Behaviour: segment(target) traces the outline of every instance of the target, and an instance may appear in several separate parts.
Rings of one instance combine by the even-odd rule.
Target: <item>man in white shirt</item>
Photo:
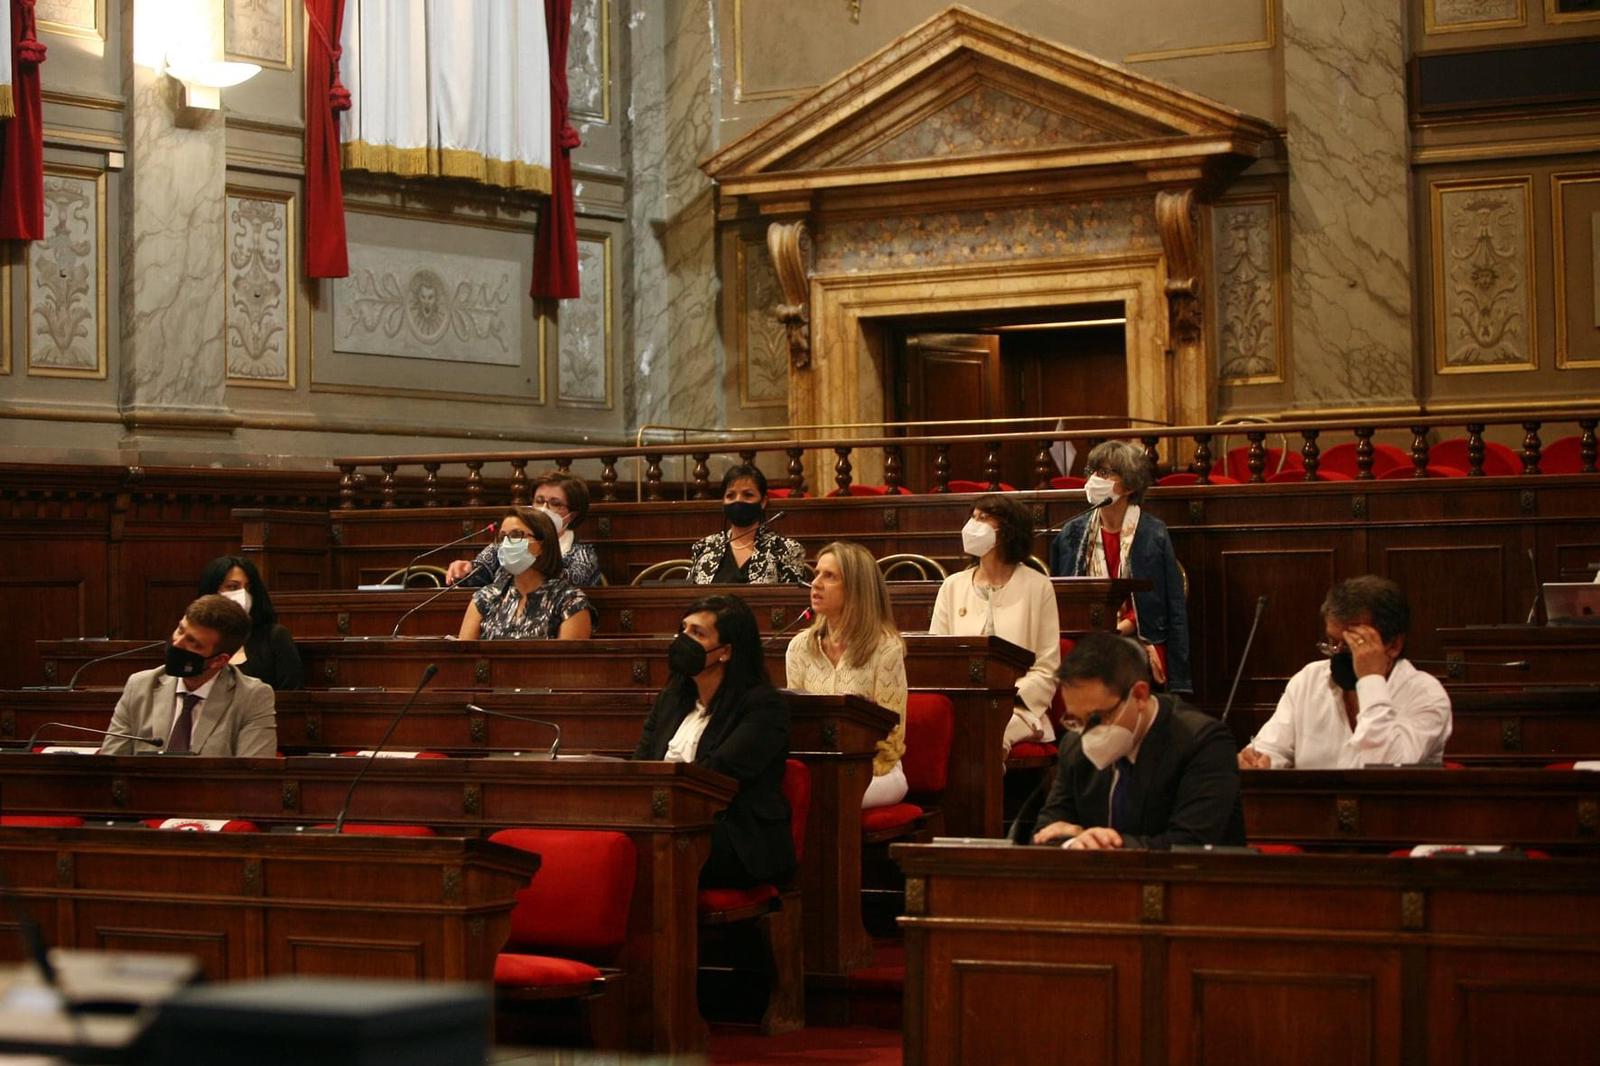
[[[1396,583],[1372,574],[1350,579],[1332,589],[1321,607],[1326,639],[1317,645],[1326,657],[1308,664],[1290,679],[1273,715],[1238,757],[1240,768],[1352,769],[1375,764],[1439,764],[1452,727],[1450,699],[1439,681],[1402,658],[1410,610],[1404,593]]]

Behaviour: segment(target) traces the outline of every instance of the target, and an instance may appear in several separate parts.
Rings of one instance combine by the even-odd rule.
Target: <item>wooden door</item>
[[[900,347],[894,392],[897,421],[988,419],[1004,416],[1000,377],[1000,341],[995,334],[925,333],[906,334]],[[915,491],[931,490],[935,482],[934,455],[931,448],[908,448],[905,459],[905,483]],[[950,468],[952,480],[984,481],[984,452],[980,445],[963,445],[950,449]],[[907,436],[926,436],[976,432],[976,427],[934,427],[908,429]]]
[[[1127,418],[1128,408],[1125,333],[1122,324],[1003,333],[1001,339],[1004,406],[1003,415],[1054,418],[1088,415]],[[1002,462],[1003,479],[1021,489],[1034,487],[1036,446],[1016,444],[1006,447]],[[1079,446],[1070,473],[1079,473],[1088,448]]]

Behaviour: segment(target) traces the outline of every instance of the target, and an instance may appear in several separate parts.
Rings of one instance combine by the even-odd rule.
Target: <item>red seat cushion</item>
[[[908,695],[905,734],[905,748],[902,764],[909,790],[921,794],[937,794],[944,790],[947,784],[949,757],[953,734],[954,709],[949,697],[939,693],[915,692]]]
[[[778,898],[780,892],[775,885],[763,884],[749,888],[740,889],[730,888],[709,888],[700,890],[698,896],[698,908],[701,913],[712,913],[762,905]]]
[[[1425,477],[1430,478],[1461,478],[1466,476],[1466,470],[1430,462],[1425,468]],[[1388,481],[1414,479],[1415,469],[1412,465],[1408,466],[1395,467],[1378,476],[1378,480]]]
[[[992,491],[987,482],[955,479],[946,483],[950,493],[982,493]],[[1001,482],[998,492],[1011,492],[1016,491],[1012,485]]]
[[[495,984],[502,987],[523,988],[533,987],[546,988],[571,988],[579,992],[603,976],[597,968],[581,961],[542,955],[534,955],[503,952],[496,956],[494,971]]]
[[[1062,475],[1051,478],[1049,483],[1051,488],[1061,490],[1080,489],[1084,487],[1087,479],[1072,475]]]
[[[82,827],[85,819],[75,816],[20,815],[0,815],[0,827],[14,826],[19,827],[58,828],[69,828]]]
[[[1300,454],[1292,450],[1285,455],[1282,448],[1266,448],[1264,457],[1263,478],[1269,478],[1275,474],[1290,470],[1300,471],[1303,477],[1304,463]],[[1225,473],[1240,483],[1246,483],[1250,480],[1249,459],[1250,446],[1241,446],[1230,450],[1227,454],[1224,465]]]
[[[346,822],[340,831],[344,835],[365,835],[411,837],[429,837],[437,835],[431,827],[417,825],[393,825],[362,823],[350,823]],[[314,829],[331,831],[335,827],[333,823],[315,825]]]
[[[1014,745],[1010,750],[1008,759],[1043,758],[1058,758],[1059,750],[1057,744],[1026,741]]]
[[[803,858],[804,847],[811,791],[810,771],[800,760],[788,759],[785,766],[785,773],[781,788],[790,808],[792,842],[797,862]]]
[[[1300,482],[1305,482],[1305,473],[1303,466],[1299,469],[1285,469],[1267,477],[1267,483],[1277,484]],[[1351,475],[1338,471],[1327,471],[1319,469],[1317,476],[1315,480],[1321,482],[1346,481],[1352,480]]]
[[[1198,474],[1191,472],[1178,472],[1163,476],[1156,481],[1157,486],[1187,486],[1199,484]],[[1222,473],[1212,472],[1208,478],[1208,483],[1212,485],[1233,485],[1240,484],[1237,480]]]
[[[620,948],[625,937],[637,866],[636,848],[622,832],[516,828],[494,832],[489,841],[541,855],[541,866],[527,888],[518,891],[511,917],[510,946],[521,948],[568,951],[601,957]]]
[[[1358,471],[1357,460],[1357,443],[1349,442],[1340,444],[1321,453],[1319,460],[1319,472],[1339,472],[1354,478]],[[1372,445],[1373,455],[1372,475],[1376,479],[1395,467],[1410,467],[1410,456],[1393,445],[1377,443]]]
[[[1521,474],[1521,461],[1518,455],[1505,445],[1492,441],[1484,441],[1484,452],[1482,464],[1483,474],[1490,476],[1508,476]],[[1468,441],[1463,437],[1444,441],[1430,448],[1428,461],[1465,472],[1470,470]]]
[[[1582,472],[1581,438],[1575,435],[1561,438],[1542,448],[1540,462],[1540,471],[1545,474],[1573,474]],[[1521,456],[1514,453],[1516,466],[1515,473],[1521,474]]]
[[[154,818],[142,820],[145,825],[158,830],[195,831],[234,833],[258,833],[259,829],[255,823],[245,820],[204,819],[193,818]]]
[[[863,833],[871,833],[898,830],[913,824],[924,815],[924,809],[914,804],[906,803],[899,803],[888,806],[863,810],[861,814],[861,826]]]
[[[1304,850],[1300,846],[1289,844],[1272,844],[1254,844],[1250,845],[1260,854],[1304,854]]]

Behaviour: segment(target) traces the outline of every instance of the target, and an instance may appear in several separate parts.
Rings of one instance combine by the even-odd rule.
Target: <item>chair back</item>
[[[878,560],[878,566],[885,580],[895,580],[895,574],[908,570],[913,576],[900,580],[944,580],[948,575],[946,568],[930,557],[914,553],[898,553],[884,556]]]
[[[652,564],[639,572],[630,583],[636,586],[651,581],[665,581],[677,578],[687,578],[693,561],[687,559],[669,559]]]
[[[1547,474],[1573,474],[1582,472],[1582,457],[1581,438],[1575,435],[1561,438],[1542,448],[1540,462],[1540,472]],[[1522,469],[1520,456],[1513,452],[1514,472],[1520,474]]]
[[[1199,483],[1198,473],[1186,471],[1181,471],[1162,476],[1156,480],[1156,486],[1191,486]],[[1213,472],[1208,475],[1208,483],[1212,485],[1234,485],[1240,483],[1235,479],[1225,474]]]
[[[790,808],[792,842],[797,862],[803,860],[804,846],[811,794],[810,772],[804,763],[792,758],[786,761],[782,790]]]
[[[1437,464],[1430,461],[1425,468],[1425,478],[1462,478],[1466,476],[1466,468]],[[1385,481],[1408,480],[1415,479],[1415,466],[1406,467],[1394,467],[1377,476],[1377,480]]]
[[[1520,457],[1505,445],[1491,441],[1484,441],[1482,468],[1486,476],[1513,476],[1521,473]],[[1428,454],[1429,463],[1460,470],[1464,473],[1470,471],[1470,458],[1467,438],[1462,437],[1444,441],[1431,447]]]
[[[1263,474],[1264,480],[1286,470],[1304,471],[1304,461],[1298,453],[1280,448],[1266,448]],[[1241,483],[1250,482],[1249,455],[1250,449],[1247,445],[1228,450],[1225,459],[1224,468],[1227,475]]]
[[[952,493],[986,493],[991,491],[989,483],[969,480],[953,479],[947,483],[948,491]],[[1000,482],[998,491],[1005,492],[1012,492],[1017,490],[1011,484]]]
[[[637,854],[632,840],[623,833],[607,831],[514,828],[495,832],[489,841],[540,855],[540,867],[527,888],[518,891],[511,916],[510,949],[522,951],[569,953],[592,958],[606,958],[621,949],[627,933],[630,906],[637,870]]]
[[[947,785],[949,759],[953,735],[954,708],[950,698],[940,693],[914,692],[908,696],[905,729],[905,750],[901,763],[910,793],[937,794],[943,792]]]
[[[0,815],[0,827],[66,828],[81,828],[85,823],[84,818],[77,816],[35,815]]]
[[[1358,472],[1357,457],[1357,443],[1343,443],[1322,452],[1319,457],[1319,471],[1343,473],[1354,479]],[[1373,459],[1372,474],[1376,478],[1396,467],[1410,466],[1410,456],[1393,445],[1372,443]]]

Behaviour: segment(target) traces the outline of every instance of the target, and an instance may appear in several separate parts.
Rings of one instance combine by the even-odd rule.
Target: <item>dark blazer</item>
[[[741,787],[727,808],[719,814],[713,835],[722,835],[754,883],[784,880],[797,866],[790,829],[790,809],[781,789],[789,750],[789,707],[780,693],[769,685],[758,685],[716,710],[698,745],[695,764],[735,779]],[[661,760],[682,721],[694,708],[696,693],[694,682],[676,678],[661,692],[647,719],[632,758]]]
[[[304,687],[304,674],[303,665],[289,631],[279,623],[253,629],[244,646],[247,658],[238,668],[244,675],[258,679],[277,691],[297,690]]]
[[[1156,719],[1142,742],[1134,771],[1131,830],[1123,830],[1124,847],[1164,850],[1174,845],[1244,845],[1246,840],[1237,766],[1237,747],[1231,733],[1219,721],[1169,695],[1160,694]],[[1068,733],[1061,743],[1057,774],[1049,795],[1035,822],[1035,831],[1059,820],[1089,828],[1108,825],[1112,768],[1097,770],[1083,754],[1077,736]]]
[[[1140,638],[1154,644],[1165,644],[1167,653],[1168,690],[1181,693],[1192,693],[1189,630],[1182,576],[1166,525],[1144,509],[1141,513],[1130,562],[1132,578],[1153,582],[1151,590],[1133,593]],[[1053,577],[1083,577],[1079,563],[1090,515],[1086,513],[1068,522],[1054,540],[1050,549],[1050,570]]]

